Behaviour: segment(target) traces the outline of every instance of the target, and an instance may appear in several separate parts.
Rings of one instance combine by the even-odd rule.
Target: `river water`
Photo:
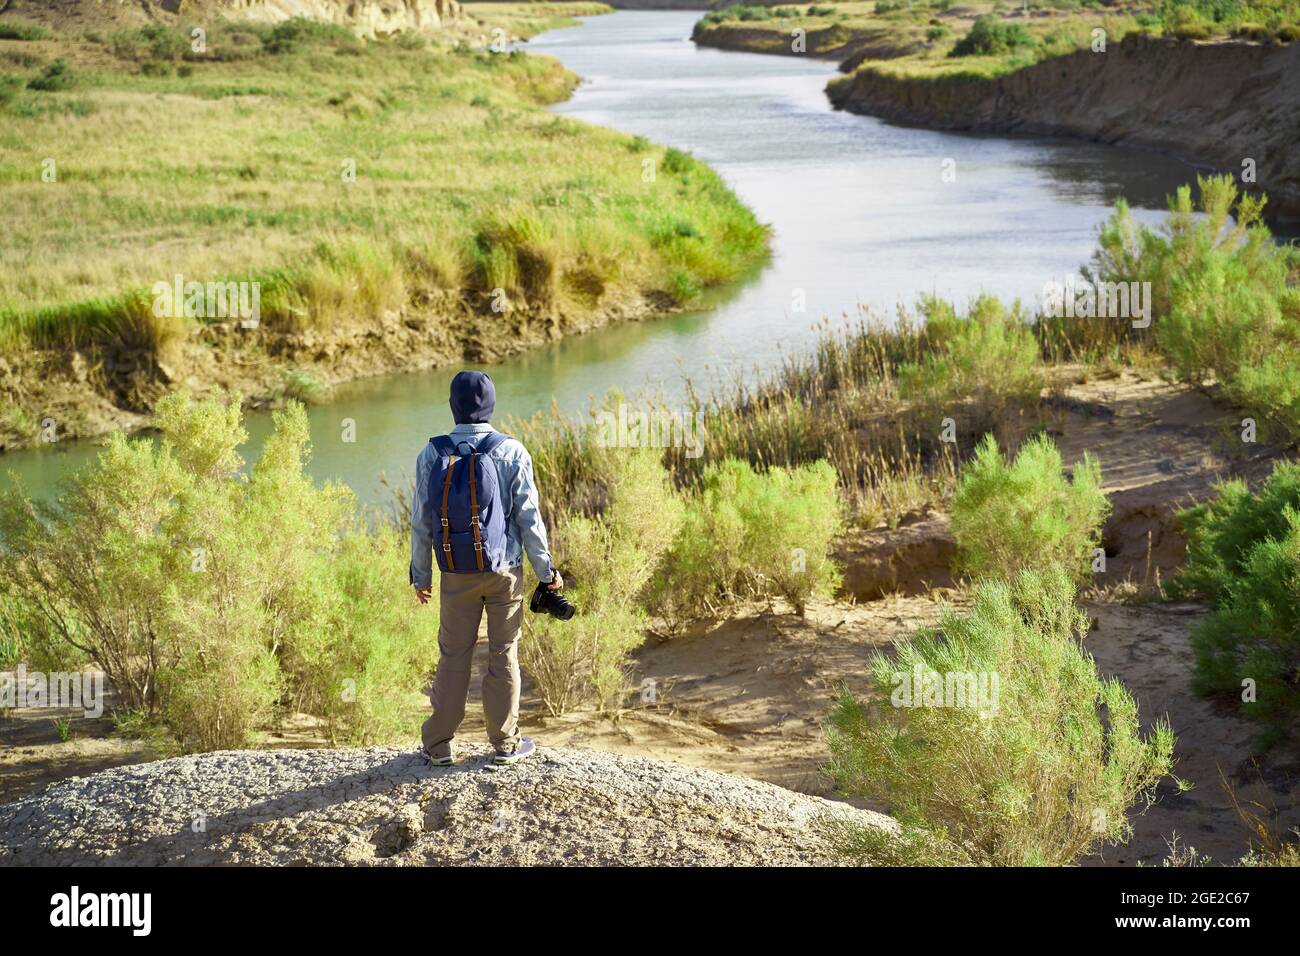
[[[688,375],[699,387],[764,370],[810,344],[816,321],[843,321],[865,306],[888,314],[927,291],[963,301],[983,290],[1032,303],[1046,282],[1074,272],[1092,253],[1097,229],[1117,197],[1126,195],[1143,221],[1158,222],[1165,195],[1194,175],[1189,167],[1159,155],[1071,141],[983,137],[908,129],[830,109],[823,91],[835,68],[825,61],[698,49],[688,39],[698,11],[620,11],[533,39],[527,48],[554,56],[587,81],[557,112],[689,150],[715,167],[774,233],[772,261],[748,281],[710,296],[706,310],[591,333],[487,369],[498,385],[498,415],[526,416],[555,402],[565,412],[579,414],[615,385],[631,396],[647,387],[677,398]],[[378,477],[408,473],[423,442],[451,426],[445,398],[452,369],[352,383],[337,390],[333,402],[311,408],[314,476],[344,480],[367,502],[386,497]],[[33,493],[49,493],[57,476],[95,453],[93,443],[56,442],[53,446],[5,455],[0,467],[14,470]],[[270,427],[268,414],[249,416],[249,459]],[[353,422],[353,441],[344,441],[346,420]],[[793,309],[801,295],[806,311]]]

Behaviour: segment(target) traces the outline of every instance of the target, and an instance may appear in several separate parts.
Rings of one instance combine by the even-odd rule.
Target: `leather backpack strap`
[[[449,462],[444,478],[441,503],[442,547],[446,562],[449,571],[455,571],[450,538],[450,531],[448,513],[448,502],[456,456],[452,453],[449,457]]]
[[[479,509],[477,491],[476,474],[477,460],[480,454],[476,451],[470,455],[469,464],[469,488],[471,507],[470,521],[474,544],[476,562],[478,571],[484,570],[483,547],[479,522]]]

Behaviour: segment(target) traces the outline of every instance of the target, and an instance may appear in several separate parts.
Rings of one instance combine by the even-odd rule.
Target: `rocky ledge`
[[[806,865],[838,862],[823,836],[826,822],[889,829],[897,826],[889,817],[735,776],[648,759],[569,749],[547,749],[516,767],[493,768],[484,749],[465,756],[455,768],[432,768],[410,750],[374,749],[215,752],[114,769],[52,785],[42,793],[0,807],[0,865]]]

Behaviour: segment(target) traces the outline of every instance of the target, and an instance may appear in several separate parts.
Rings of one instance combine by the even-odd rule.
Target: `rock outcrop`
[[[889,817],[744,778],[652,760],[581,750],[545,749],[530,761],[508,768],[493,768],[484,749],[451,768],[431,768],[413,752],[375,748],[346,750],[228,751],[135,765],[59,782],[40,794],[0,807],[0,865],[291,865],[799,865],[837,862],[824,837],[826,821],[889,830],[897,826]]]

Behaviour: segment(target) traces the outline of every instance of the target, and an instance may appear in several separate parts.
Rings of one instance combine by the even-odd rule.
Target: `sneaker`
[[[508,765],[517,763],[536,753],[536,745],[532,739],[524,737],[519,742],[515,749],[511,752],[496,751],[493,758],[493,763],[497,765]]]
[[[421,748],[419,752],[430,766],[435,767],[442,767],[454,765],[454,756],[450,754],[444,757],[434,757],[428,753],[425,749]]]

